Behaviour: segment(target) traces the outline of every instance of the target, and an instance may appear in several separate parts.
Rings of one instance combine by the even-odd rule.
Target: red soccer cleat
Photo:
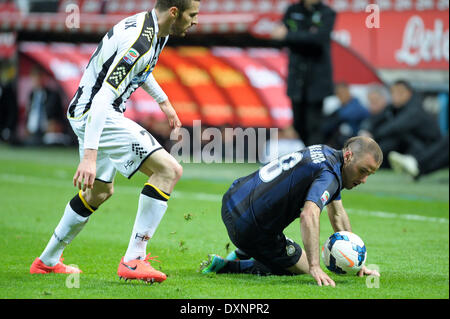
[[[135,259],[125,263],[123,257],[119,264],[118,270],[118,274],[120,279],[131,280],[135,279],[144,281],[150,283],[156,282],[160,283],[168,277],[165,274],[153,268],[148,260],[154,260],[157,256],[151,258],[149,253],[144,260],[139,259]]]
[[[64,258],[60,258],[60,260],[56,265],[51,267],[46,265],[38,258],[36,258],[32,264],[30,268],[30,273],[33,274],[38,274],[59,273],[67,274],[76,273],[81,273],[83,272],[79,269],[74,267],[68,266],[62,263],[63,259]]]

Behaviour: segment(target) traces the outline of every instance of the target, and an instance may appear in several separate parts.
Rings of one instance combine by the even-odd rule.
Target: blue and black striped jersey
[[[224,196],[223,201],[224,208],[235,215],[240,215],[236,224],[240,231],[250,230],[278,234],[282,232],[290,223],[300,216],[301,211],[306,201],[312,201],[322,210],[325,205],[334,200],[339,200],[342,187],[341,169],[344,161],[342,152],[325,145],[314,145],[297,152],[286,155],[266,165],[250,175],[237,179]]]

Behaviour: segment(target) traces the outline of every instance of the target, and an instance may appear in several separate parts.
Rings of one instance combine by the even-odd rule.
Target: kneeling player
[[[202,273],[243,273],[263,275],[285,275],[310,274],[316,281],[318,285],[335,286],[335,282],[321,269],[319,257],[319,216],[323,207],[327,206],[328,215],[334,231],[351,231],[349,219],[342,204],[340,192],[343,188],[350,189],[366,181],[369,175],[375,173],[382,163],[382,152],[375,140],[365,137],[355,137],[348,140],[342,150],[336,150],[324,145],[315,145],[284,156],[268,164],[250,175],[236,180],[222,198],[222,218],[231,240],[237,249],[225,259],[217,255],[211,254],[208,260],[202,263]],[[284,229],[299,216],[305,254],[299,245],[283,234]],[[379,276],[378,272],[363,267],[358,276],[373,275]]]

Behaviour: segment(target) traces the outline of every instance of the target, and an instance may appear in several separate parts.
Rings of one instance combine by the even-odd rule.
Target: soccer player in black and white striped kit
[[[61,260],[63,250],[83,228],[92,213],[113,194],[114,177],[117,171],[130,179],[138,170],[150,177],[140,193],[137,215],[126,254],[119,263],[118,274],[121,278],[143,280],[149,282],[163,282],[167,275],[151,267],[146,250],[147,242],[154,234],[167,208],[167,202],[175,185],[182,175],[182,167],[169,153],[164,150],[150,133],[133,121],[124,116],[126,101],[137,88],[141,87],[153,97],[167,117],[170,126],[175,129],[182,125],[167,96],[155,80],[152,73],[160,54],[167,42],[170,35],[184,36],[189,28],[197,24],[200,0],[157,0],[155,8],[148,12],[143,12],[127,18],[115,25],[104,37],[90,59],[77,91],[68,108],[68,117],[71,125],[79,140],[80,162],[72,181],[80,190],[67,204],[65,211],[50,240],[40,257],[36,258],[30,269],[30,273],[76,273],[82,270],[64,265]]]

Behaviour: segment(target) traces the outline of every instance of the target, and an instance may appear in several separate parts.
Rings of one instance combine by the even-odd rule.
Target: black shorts
[[[235,246],[245,252],[248,256],[252,257],[269,268],[274,275],[293,275],[286,269],[296,264],[302,255],[302,249],[297,243],[286,237],[283,233],[277,234],[269,234],[261,232],[256,225],[247,227],[243,231],[240,226],[243,220],[239,220],[240,216],[233,212],[229,212],[222,204],[222,219],[227,229],[229,237]]]

